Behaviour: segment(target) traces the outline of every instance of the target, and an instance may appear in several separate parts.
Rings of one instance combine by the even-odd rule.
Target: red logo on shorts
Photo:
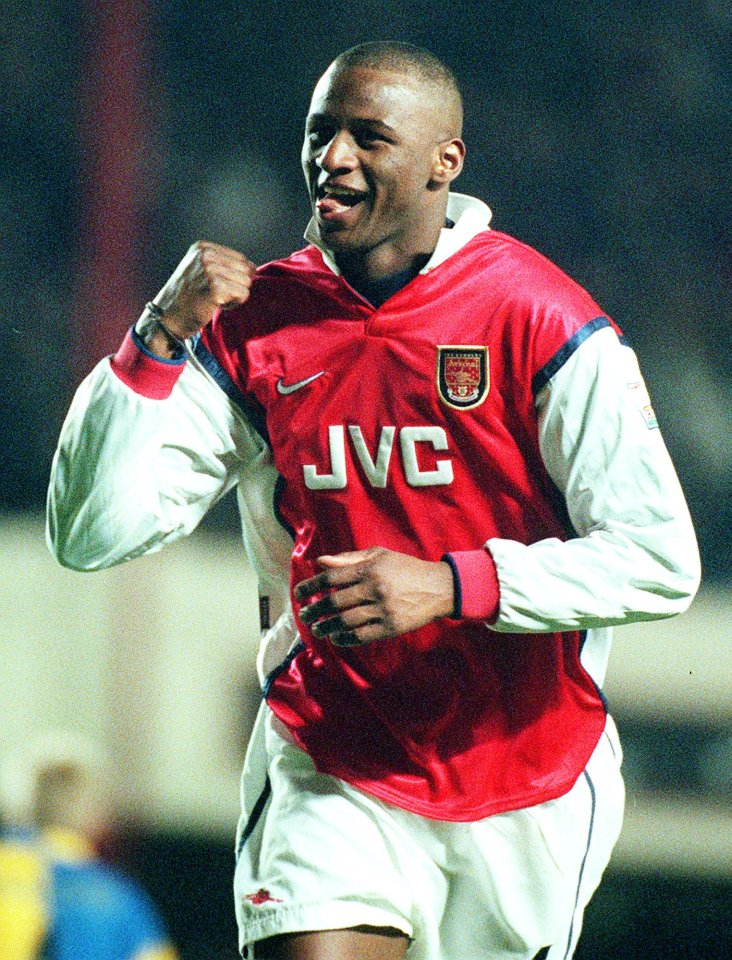
[[[262,888],[255,893],[247,895],[243,898],[249,901],[254,905],[261,905],[270,902],[279,903],[283,902],[282,900],[271,896],[268,890]]]

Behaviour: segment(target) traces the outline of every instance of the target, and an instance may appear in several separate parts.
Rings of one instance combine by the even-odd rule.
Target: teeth
[[[321,189],[321,193],[325,196],[330,196],[336,198],[351,199],[361,197],[362,193],[350,188],[325,185]]]

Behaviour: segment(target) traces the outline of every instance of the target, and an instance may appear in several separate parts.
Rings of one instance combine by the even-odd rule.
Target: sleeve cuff
[[[186,360],[185,355],[172,359],[161,358],[147,349],[133,327],[128,332],[117,352],[111,359],[111,367],[118,378],[135,392],[151,399],[165,399],[170,396],[173,388],[183,370]]]
[[[442,559],[450,565],[455,585],[455,605],[454,618],[459,619],[479,620],[493,623],[497,619],[500,599],[500,588],[495,563],[489,551],[485,547],[478,550],[453,552],[444,555]]]

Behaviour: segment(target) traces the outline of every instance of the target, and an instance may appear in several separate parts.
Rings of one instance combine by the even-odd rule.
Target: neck
[[[362,283],[371,283],[403,272],[412,276],[416,276],[429,259],[432,253],[422,253],[407,258],[399,257],[385,257],[374,262],[357,256],[349,256],[337,255],[335,259],[339,269],[347,281],[357,288]]]
[[[350,280],[372,282],[402,272],[412,272],[415,276],[429,260],[437,245],[441,230],[445,223],[445,211],[440,211],[439,215],[431,218],[432,222],[423,225],[416,240],[413,236],[408,239],[391,237],[374,247],[367,250],[334,250],[333,254],[336,264],[345,277]]]

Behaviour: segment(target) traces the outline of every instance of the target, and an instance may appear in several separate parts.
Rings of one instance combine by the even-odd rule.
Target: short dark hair
[[[372,41],[359,44],[341,53],[333,63],[338,70],[361,66],[386,69],[413,74],[444,89],[463,113],[463,99],[458,82],[452,70],[436,56],[426,49],[409,43],[397,41]]]

